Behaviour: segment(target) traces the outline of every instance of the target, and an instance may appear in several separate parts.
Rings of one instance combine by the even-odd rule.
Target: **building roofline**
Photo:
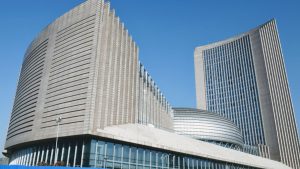
[[[222,44],[228,43],[235,40],[247,35],[248,35],[252,32],[257,31],[257,30],[271,22],[276,22],[276,20],[277,19],[273,18],[269,20],[264,23],[257,26],[256,27],[249,30],[245,32],[238,34],[235,35],[225,39],[218,41],[216,41],[209,43],[205,45],[198,46],[196,47],[194,52],[196,53],[196,52],[204,50],[208,48],[209,48],[221,45]],[[196,56],[195,54],[194,56]]]
[[[168,151],[176,152],[198,157],[237,164],[254,167],[260,168],[277,169],[291,169],[291,168],[279,162],[261,157],[245,153],[235,150],[223,147],[217,145],[194,139],[184,136],[162,130],[144,125],[138,124],[126,124],[122,125],[118,125],[106,127],[103,129],[97,129],[97,135],[101,137],[112,138],[112,139],[121,141],[128,142],[139,145],[161,149]]]

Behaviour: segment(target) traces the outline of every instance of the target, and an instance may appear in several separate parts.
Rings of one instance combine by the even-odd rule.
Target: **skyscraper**
[[[241,130],[245,140],[245,143],[251,146],[257,146],[261,156],[280,161],[294,168],[300,168],[300,152],[298,134],[285,68],[278,32],[275,19],[273,19],[258,27],[240,35],[221,41],[196,48],[194,57],[195,61],[195,71],[197,103],[197,108],[204,109],[215,112],[232,120]]]

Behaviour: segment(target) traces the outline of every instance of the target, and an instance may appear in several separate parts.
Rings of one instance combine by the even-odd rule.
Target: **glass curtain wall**
[[[96,139],[87,137],[88,138],[61,138],[58,144],[56,154],[55,156],[55,140],[33,145],[28,148],[18,150],[13,153],[9,163],[12,165],[23,165],[32,166],[47,165],[45,166],[54,165],[76,167],[91,167],[96,168],[119,169],[255,169],[250,167],[229,163],[196,157],[181,153],[170,152],[163,150],[143,147],[126,143]]]
[[[206,159],[203,159],[186,155],[154,150],[152,149],[138,147],[115,143],[92,139],[90,146],[90,155],[88,167],[102,168],[125,169],[255,169],[250,167],[233,164]]]

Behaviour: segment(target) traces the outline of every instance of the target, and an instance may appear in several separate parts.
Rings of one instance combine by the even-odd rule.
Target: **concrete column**
[[[46,152],[45,161],[43,162],[47,163],[49,151],[49,147],[48,145]]]
[[[71,147],[70,143],[69,143],[67,155],[67,163],[66,161],[67,164],[65,165],[69,166],[69,160]]]
[[[62,162],[63,160],[65,148],[64,144],[63,143],[62,150],[60,161]]]
[[[76,142],[74,155],[73,166],[74,168],[76,164],[77,150],[77,144],[79,143]]]
[[[40,162],[43,162],[44,158],[43,160],[44,156],[44,149],[45,147],[42,148],[42,149]]]
[[[82,146],[81,159],[80,167],[82,167],[83,163],[84,153],[85,144],[83,140]]]
[[[52,146],[51,151],[51,152],[49,164],[51,165],[52,164],[53,156],[54,148]]]
[[[29,165],[34,166],[35,166],[36,156],[36,149],[33,153],[32,163]]]

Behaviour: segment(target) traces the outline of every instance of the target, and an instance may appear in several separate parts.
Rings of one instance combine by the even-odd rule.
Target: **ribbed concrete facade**
[[[158,87],[150,75],[146,70],[142,64],[139,64],[139,68],[138,89],[135,91],[138,91],[138,101],[139,99],[138,108],[138,113],[137,120],[138,118],[138,123],[143,124],[151,124],[157,127],[157,128],[161,128],[167,130],[172,131],[173,127],[173,120],[169,117],[173,117],[173,110],[169,103],[167,101],[164,95],[163,95]]]
[[[138,58],[138,48],[121,21],[110,8],[110,4],[100,0],[88,0],[68,12],[46,27],[32,42],[25,54],[7,136],[6,146],[8,150],[19,144],[49,138],[55,138],[57,127],[56,118],[61,117],[59,137],[88,134],[95,135],[102,129],[107,126],[130,123],[150,123],[155,126],[172,130],[172,109],[149,75],[140,64]],[[140,116],[146,112],[146,117]]]
[[[195,53],[195,70],[197,101],[197,107],[201,109],[205,109],[216,112],[232,120],[242,131],[246,143],[252,146],[257,146],[262,156],[280,161],[294,168],[300,168],[300,149],[296,123],[289,90],[285,69],[281,47],[277,27],[274,19],[254,29],[238,36],[225,40],[196,48]]]

